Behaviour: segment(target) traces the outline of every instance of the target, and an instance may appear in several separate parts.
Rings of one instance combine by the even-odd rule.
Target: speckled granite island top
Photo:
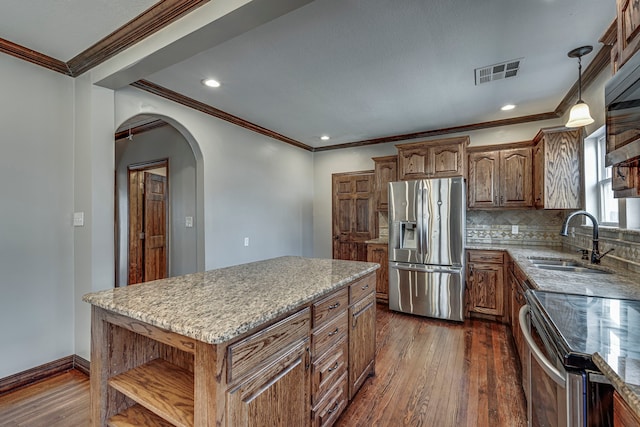
[[[83,301],[110,311],[210,344],[220,344],[270,321],[377,269],[379,265],[373,263],[294,257],[288,256],[192,274],[87,294],[83,297]]]

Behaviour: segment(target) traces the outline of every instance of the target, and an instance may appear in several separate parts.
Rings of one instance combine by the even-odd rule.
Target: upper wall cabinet
[[[617,0],[617,60],[618,58],[617,68],[622,67],[625,62],[640,48],[640,2],[637,0]]]
[[[542,129],[534,139],[534,204],[536,208],[553,209],[583,209],[582,187],[581,182],[582,170],[581,129]]]
[[[487,147],[473,147],[473,151],[469,153],[468,208],[473,209],[510,208],[527,208],[532,206],[532,151],[528,141],[527,146],[512,148],[518,144],[510,144],[511,148],[499,149],[495,146]]]
[[[468,136],[443,139],[397,145],[398,153],[398,176],[399,180],[409,180],[431,178],[439,178],[461,176],[465,176],[465,158],[466,148],[469,143],[469,138]]]
[[[394,155],[395,156],[388,156],[371,158],[374,162],[374,203],[376,211],[388,211],[388,184],[398,180],[397,162],[398,156]]]

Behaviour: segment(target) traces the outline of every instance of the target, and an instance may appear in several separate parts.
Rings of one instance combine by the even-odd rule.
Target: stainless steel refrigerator
[[[464,266],[465,210],[466,202],[464,178],[446,178],[396,182],[389,183],[389,308],[392,310],[430,317],[460,321],[464,321],[464,297],[465,281]]]

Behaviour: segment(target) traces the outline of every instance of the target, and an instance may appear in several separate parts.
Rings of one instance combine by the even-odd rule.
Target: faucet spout
[[[599,227],[597,219],[593,215],[586,211],[581,210],[573,212],[566,217],[562,225],[560,233],[561,236],[568,236],[568,226],[571,219],[576,216],[581,215],[587,216],[591,220],[593,228],[592,246],[591,259],[591,264],[599,264],[601,257],[599,253]]]

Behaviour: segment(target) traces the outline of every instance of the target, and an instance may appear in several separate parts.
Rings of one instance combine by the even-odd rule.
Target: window
[[[596,152],[595,179],[597,203],[600,223],[604,225],[618,226],[618,202],[614,197],[612,189],[612,170],[611,166],[605,167],[606,141],[606,133],[603,133],[596,138]]]

